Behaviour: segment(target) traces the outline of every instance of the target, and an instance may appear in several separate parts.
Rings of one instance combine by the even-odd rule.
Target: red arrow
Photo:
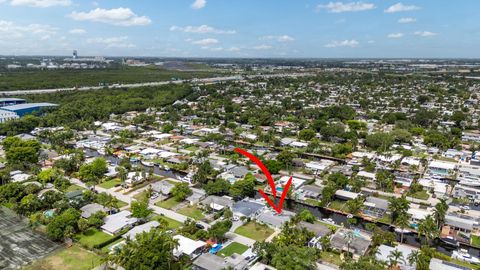
[[[276,189],[274,181],[270,173],[264,164],[256,157],[252,154],[248,152],[245,150],[239,148],[235,148],[234,150],[239,153],[247,157],[253,162],[258,165],[258,166],[266,176],[272,191],[273,196],[276,197]],[[287,194],[290,187],[292,181],[292,177],[290,177],[282,192],[278,207],[276,206],[272,200],[265,194],[263,190],[259,190],[260,193],[265,199],[269,204],[273,208],[280,214],[282,210],[284,200]]]

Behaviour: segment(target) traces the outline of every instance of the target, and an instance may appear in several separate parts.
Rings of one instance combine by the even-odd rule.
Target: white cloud
[[[207,2],[205,1],[207,0],[195,0],[193,4],[192,2],[191,8],[194,9],[201,9],[205,7]]]
[[[177,26],[172,26],[170,27],[170,31],[175,31],[188,33],[209,34],[234,34],[237,32],[234,30],[225,30],[217,29],[213,27],[206,25],[201,25],[199,26],[187,26],[183,27]]]
[[[262,45],[254,46],[253,49],[256,50],[267,50],[272,49],[272,46],[263,44]]]
[[[373,3],[355,2],[344,3],[342,2],[329,2],[328,4],[324,5],[319,5],[318,4],[317,9],[324,9],[328,10],[328,12],[332,13],[353,12],[363,11],[370,10],[375,8],[375,6]]]
[[[11,2],[10,0],[10,5],[15,6],[25,6],[41,8],[45,8],[55,6],[69,6],[73,3],[72,2],[71,0],[12,0]]]
[[[141,26],[150,24],[151,22],[150,18],[143,16],[139,16],[134,13],[130,8],[121,8],[112,9],[108,10],[107,9],[97,8],[88,12],[77,12],[75,11],[68,15],[71,18],[78,21],[88,21],[105,23],[113,25],[122,26]]]
[[[14,39],[23,37],[28,36],[37,36],[37,38],[48,35],[52,36],[52,35],[56,34],[57,28],[52,27],[48,25],[36,24],[23,25],[19,25],[13,22],[9,21],[0,21],[0,39]]]
[[[205,39],[198,40],[194,41],[191,41],[192,44],[206,46],[216,44],[220,42],[216,39],[212,38],[207,38]]]
[[[438,34],[433,32],[427,31],[416,31],[414,34],[418,36],[425,37],[430,37],[435,36]]]
[[[400,2],[391,6],[384,11],[384,12],[388,13],[392,13],[408,11],[419,10],[420,8],[420,7],[413,5],[404,5],[404,4]]]
[[[274,40],[278,42],[290,42],[295,40],[294,38],[287,35],[282,35],[278,36],[270,35],[271,36],[266,36],[259,38],[262,40]]]
[[[128,41],[128,37],[126,36],[122,36],[120,37],[116,37],[100,38],[102,37],[96,38],[91,38],[87,40],[87,43],[92,44],[98,44],[103,45],[107,48],[132,48],[136,46]]]
[[[78,28],[76,29],[71,29],[69,32],[70,34],[79,35],[87,33],[87,31],[83,29]]]
[[[241,51],[241,49],[237,47],[234,46],[229,48],[226,50],[232,52],[237,52]]]
[[[412,23],[416,22],[416,19],[411,17],[403,17],[405,18],[400,18],[398,21],[398,23],[406,24],[408,23]]]
[[[353,40],[353,39],[351,40],[335,41],[331,41],[331,42],[325,45],[325,47],[329,48],[344,47],[351,47],[351,48],[355,47],[359,45],[359,43],[357,40]]]
[[[396,39],[401,38],[405,35],[402,33],[392,33],[386,36],[389,38]]]

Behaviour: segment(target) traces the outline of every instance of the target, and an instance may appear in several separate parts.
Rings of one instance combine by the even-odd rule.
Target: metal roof
[[[6,106],[0,108],[2,109],[12,111],[25,109],[29,109],[39,107],[54,107],[58,106],[57,104],[49,103],[27,103],[25,104],[21,104]]]
[[[0,102],[4,102],[15,101],[26,101],[25,99],[15,98],[0,98]]]

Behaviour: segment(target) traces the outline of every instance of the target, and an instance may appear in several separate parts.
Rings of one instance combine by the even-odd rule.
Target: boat
[[[170,171],[170,168],[168,166],[164,166],[164,170],[166,171]]]
[[[352,219],[354,217],[353,214],[348,214],[347,217],[348,219]]]
[[[147,167],[154,167],[154,163],[153,162],[145,161],[144,162],[142,159],[141,164]]]
[[[452,237],[451,236],[447,236],[445,237],[441,237],[440,240],[444,243],[449,246],[455,247],[459,247],[460,246],[459,242]]]
[[[464,249],[460,249],[452,252],[452,258],[462,261],[464,261],[473,264],[480,264],[480,259],[476,257],[475,257],[468,253],[468,250]]]
[[[412,233],[412,231],[407,229],[395,228],[395,232],[400,233],[406,234],[411,233]]]
[[[329,218],[323,218],[322,220],[323,222],[335,225],[335,223],[333,219]]]

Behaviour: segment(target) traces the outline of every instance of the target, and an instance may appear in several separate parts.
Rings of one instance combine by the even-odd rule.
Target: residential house
[[[177,240],[179,245],[173,251],[174,256],[177,258],[181,257],[183,255],[187,256],[191,259],[194,259],[202,254],[202,251],[206,245],[206,242],[198,240],[193,240],[189,238],[185,237],[181,235],[176,235],[172,237],[174,238],[173,239]]]
[[[232,211],[234,216],[239,218],[244,217],[249,217],[251,218],[259,214],[261,210],[265,207],[265,205],[251,200],[244,199],[244,200],[234,203],[232,207]]]
[[[151,221],[144,224],[136,226],[122,236],[123,238],[128,239],[134,240],[136,237],[138,235],[142,233],[147,233],[151,231],[152,229],[160,226],[160,223],[156,221]]]
[[[129,211],[125,210],[118,213],[111,215],[108,216],[104,218],[104,225],[101,226],[101,229],[105,232],[109,234],[114,235],[118,233],[122,230],[126,228],[130,228],[139,221],[137,220],[139,219],[131,217],[132,213]]]
[[[102,212],[104,213],[108,212],[109,209],[99,204],[95,203],[90,203],[92,204],[88,204],[80,208],[81,213],[81,217],[88,219],[89,217],[98,212]]]
[[[271,210],[267,210],[260,213],[257,217],[257,221],[258,221],[269,226],[280,229],[288,220],[289,222],[294,215],[295,217],[295,213],[290,211],[284,210],[279,214],[278,213]]]
[[[416,264],[410,264],[410,263],[407,259],[410,254],[415,251],[418,251],[418,249],[413,247],[402,244],[396,245],[398,246],[393,247],[385,245],[380,245],[376,254],[375,255],[377,260],[389,263],[390,259],[390,254],[394,251],[399,251],[402,255],[403,260],[399,260],[398,264],[397,264],[400,269],[403,270],[415,270],[416,268]],[[439,269],[434,269],[437,270]]]
[[[371,243],[371,240],[353,231],[347,229],[341,228],[336,231],[332,236],[330,240],[332,248],[336,249],[340,251],[347,251],[352,253],[356,257],[360,256],[364,256],[369,247]]]
[[[363,214],[377,218],[379,218],[383,217],[388,210],[389,203],[387,200],[370,196],[371,197],[367,197],[364,203],[364,207],[362,211]]]
[[[192,194],[185,199],[191,204],[189,205],[191,205],[195,204],[199,202],[206,197],[206,192],[202,189],[195,188],[191,188],[192,192]]]
[[[202,201],[200,202],[202,205],[210,207],[212,210],[216,211],[220,211],[226,208],[232,208],[234,202],[230,197],[224,196],[220,197],[220,196],[211,195],[206,198]]]

